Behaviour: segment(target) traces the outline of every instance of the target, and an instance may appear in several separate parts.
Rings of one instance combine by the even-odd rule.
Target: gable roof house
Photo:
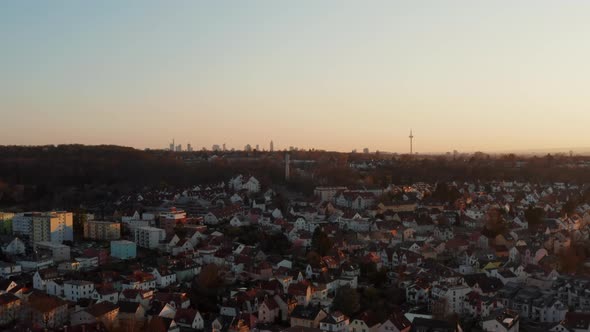
[[[293,327],[294,326],[312,328],[319,328],[320,322],[328,315],[325,311],[318,306],[311,306],[297,305],[291,313],[290,321],[290,325]]]

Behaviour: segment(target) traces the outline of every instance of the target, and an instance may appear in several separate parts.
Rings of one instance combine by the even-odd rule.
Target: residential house
[[[155,316],[150,319],[147,325],[147,331],[154,332],[179,332],[181,327],[176,323],[174,319],[161,317],[159,316]]]
[[[348,317],[339,311],[334,311],[326,316],[325,318],[320,321],[320,329],[324,331],[335,332],[347,332],[350,321],[349,317]]]
[[[26,250],[26,246],[24,242],[19,238],[18,237],[14,237],[13,239],[8,241],[3,244],[2,245],[2,252],[7,255],[24,255]]]
[[[61,277],[57,270],[55,269],[46,269],[42,270],[37,270],[33,276],[33,288],[38,290],[45,291],[46,289],[47,282],[50,280],[61,278]]]
[[[378,332],[381,325],[375,314],[365,311],[355,318],[351,320],[348,326],[348,332]]]
[[[144,322],[145,318],[145,310],[143,306],[138,302],[129,302],[126,301],[122,302],[118,302],[119,310],[118,315],[119,325],[124,328],[131,330],[134,330],[134,326],[140,328]]]
[[[31,323],[47,329],[54,329],[63,326],[69,319],[68,303],[60,298],[38,292],[34,292],[28,297],[27,304],[23,310],[23,316]]]
[[[114,326],[118,316],[119,310],[119,306],[107,301],[105,301],[93,305],[86,309],[81,310],[74,312],[71,316],[71,324],[75,326],[76,325],[90,324],[97,323],[102,323],[108,330]]]
[[[199,311],[190,308],[184,309],[180,308],[176,310],[176,314],[174,318],[175,322],[181,327],[190,328],[196,330],[203,330],[205,326],[204,324],[204,320]]]
[[[171,285],[172,285],[176,284],[177,278],[176,273],[166,268],[161,267],[163,268],[158,269],[154,268],[152,272],[156,279],[156,284],[158,288],[165,288]]]
[[[279,319],[280,311],[279,305],[272,297],[268,297],[259,305],[258,310],[258,321],[262,323],[273,323]]]
[[[512,332],[519,332],[519,324],[520,318],[518,312],[507,309],[501,309],[495,312],[494,312],[488,317],[483,320],[482,326],[485,331]]]
[[[290,325],[293,326],[312,328],[320,328],[320,322],[328,315],[324,310],[317,306],[313,306],[297,305],[291,313],[290,320]]]
[[[82,280],[72,280],[63,282],[63,288],[64,296],[67,300],[71,301],[76,302],[81,299],[90,299],[95,290],[95,286],[93,282]]]
[[[309,284],[302,282],[297,283],[290,284],[287,292],[291,295],[296,298],[297,302],[302,305],[307,305],[310,303],[312,295],[312,290]]]

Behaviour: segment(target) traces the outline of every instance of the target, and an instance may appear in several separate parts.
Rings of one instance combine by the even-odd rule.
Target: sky
[[[148,0],[54,1],[5,0],[0,2],[0,145],[78,144],[113,144],[143,148],[166,148],[171,140],[198,148],[221,144],[241,149],[247,144],[267,148],[272,139],[277,150],[291,146],[342,151],[368,149],[403,153],[409,151],[409,129],[413,129],[415,152],[492,151],[590,147],[590,1],[524,1],[425,0],[350,1],[342,0],[256,1],[152,1]]]

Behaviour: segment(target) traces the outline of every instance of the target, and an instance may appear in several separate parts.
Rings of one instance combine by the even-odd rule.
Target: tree
[[[351,316],[357,312],[360,308],[360,297],[356,290],[348,286],[343,286],[338,289],[334,298],[332,305],[334,310],[338,310],[348,316]]]
[[[209,264],[204,266],[201,271],[198,277],[198,282],[200,287],[209,289],[214,288],[218,288],[221,284],[221,280],[219,277],[219,268],[214,264]]]
[[[586,255],[583,248],[576,248],[575,246],[571,246],[564,249],[558,254],[560,272],[565,273],[575,273],[582,266],[586,259]]]
[[[87,215],[86,210],[82,209],[76,209],[73,214],[73,232],[76,239],[82,239],[84,234],[84,227],[87,221]]]
[[[327,235],[319,226],[314,231],[312,238],[311,246],[312,250],[317,252],[322,257],[326,255],[332,249],[333,243],[331,239]]]
[[[291,247],[291,243],[287,237],[287,236],[280,232],[269,234],[264,237],[260,243],[261,249],[266,253],[272,254],[285,255]]]
[[[364,276],[369,277],[373,274],[378,272],[376,263],[372,262],[361,262],[360,264],[360,268],[361,276]]]
[[[314,251],[310,251],[306,256],[307,261],[310,265],[315,266],[319,265],[321,261],[321,257]]]
[[[545,216],[545,211],[541,208],[537,207],[529,206],[525,212],[525,218],[529,226],[529,230],[537,227],[542,224],[543,219]]]
[[[577,206],[577,203],[575,199],[571,198],[570,197],[562,207],[561,212],[562,217],[563,216],[567,215],[571,215],[575,210]]]
[[[502,211],[498,208],[490,208],[487,212],[485,218],[485,226],[481,233],[489,238],[495,238],[497,235],[505,233],[507,229],[504,218],[503,219]]]
[[[383,268],[378,271],[370,275],[369,278],[370,282],[372,282],[375,287],[380,287],[387,282],[388,278],[387,277],[387,273],[386,269]]]

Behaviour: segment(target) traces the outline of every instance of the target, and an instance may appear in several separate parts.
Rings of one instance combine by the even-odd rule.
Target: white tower
[[[412,133],[412,130],[410,130],[410,136],[409,134],[410,142],[410,155],[413,155],[413,139],[414,137]]]

